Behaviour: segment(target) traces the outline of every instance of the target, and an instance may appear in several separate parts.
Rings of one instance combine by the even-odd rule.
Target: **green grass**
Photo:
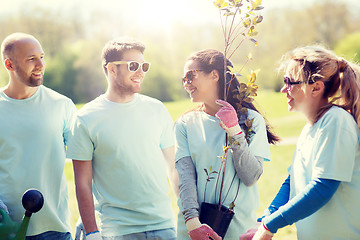
[[[185,99],[183,100],[182,100],[174,102],[168,102],[164,103],[166,107],[171,115],[174,121],[175,121],[183,114],[188,110],[198,105],[197,103],[192,103],[189,99]]]
[[[261,113],[265,116],[272,126],[277,134],[284,138],[291,137],[295,137],[299,135],[302,129],[305,124],[305,119],[301,113],[295,112],[288,112],[287,101],[285,95],[281,93],[267,92],[261,92],[256,98],[255,104]]]
[[[269,205],[277,193],[281,185],[284,181],[288,175],[287,170],[291,163],[295,145],[283,145],[279,146],[270,146],[272,161],[264,163],[264,171],[258,182],[258,186],[260,198],[260,206],[257,212],[257,216],[261,216],[263,212]],[[289,240],[296,239],[296,229],[294,225],[279,230],[274,239]]]
[[[301,130],[305,123],[304,118],[298,113],[288,113],[286,99],[284,94],[271,92],[260,92],[256,99],[256,104],[260,111],[274,128],[274,131],[286,142],[286,138],[296,137],[300,134]],[[258,216],[260,216],[265,208],[269,205],[283,182],[287,176],[287,167],[291,164],[293,152],[295,148],[294,142],[290,144],[280,144],[271,147],[272,161],[264,163],[264,172],[258,183],[260,198],[260,206],[258,210]],[[72,165],[69,161],[65,166],[66,176],[69,184],[70,204],[70,209],[72,213],[71,222],[74,232],[76,221],[79,216],[75,194],[74,178],[73,174]],[[164,103],[169,111],[174,121],[187,110],[192,108],[197,105],[193,103],[189,99],[184,100]],[[296,239],[296,230],[294,225],[279,230],[275,237],[276,239],[287,240]],[[173,202],[174,213],[178,211],[174,195],[170,192]],[[79,108],[84,105],[76,105]]]

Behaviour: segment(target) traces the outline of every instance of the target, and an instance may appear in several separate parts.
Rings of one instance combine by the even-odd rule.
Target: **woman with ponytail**
[[[228,141],[230,149],[227,156],[225,177],[223,183],[223,197],[220,205],[228,206],[235,204],[233,209],[235,213],[224,239],[236,239],[249,228],[255,226],[256,222],[255,212],[259,205],[258,193],[256,183],[263,171],[263,161],[270,159],[269,143],[274,143],[279,140],[269,129],[264,119],[258,112],[254,105],[245,103],[248,110],[246,118],[253,119],[252,129],[255,133],[249,139],[245,139],[244,117],[238,114],[239,101],[234,95],[239,83],[233,74],[229,73],[224,78],[224,56],[221,52],[214,50],[205,50],[193,54],[187,59],[184,69],[183,87],[189,94],[192,101],[201,103],[200,107],[190,110],[177,120],[175,129],[176,137],[175,147],[176,151],[175,159],[179,177],[180,199],[179,197],[178,239],[202,240],[211,238],[217,240],[221,238],[212,228],[199,220],[199,211],[201,203],[205,202],[214,204],[218,203],[219,190],[220,184],[215,183],[221,167],[222,161],[218,156],[224,155],[224,147],[227,143],[227,138],[230,138],[231,145]],[[231,62],[227,60],[226,66],[232,66]],[[225,97],[224,91],[225,85],[227,89]]]
[[[320,239],[352,240],[360,239],[360,150],[359,146],[360,132],[360,91],[359,66],[336,56],[333,52],[318,46],[309,46],[296,49],[285,55],[282,66],[285,70],[284,85],[281,92],[286,94],[289,111],[299,111],[306,117],[307,122],[300,135],[289,171],[289,176],[282,185],[278,193],[266,211],[255,235],[253,229],[239,239],[271,239],[278,229],[295,223],[297,228],[297,236],[299,240]]]

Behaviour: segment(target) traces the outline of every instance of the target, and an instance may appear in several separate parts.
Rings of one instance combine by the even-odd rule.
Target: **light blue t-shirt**
[[[169,189],[167,178],[166,165],[162,150],[174,146],[173,123],[170,115],[164,105],[158,100],[136,93],[134,100],[128,103],[116,103],[108,100],[102,95],[81,108],[72,128],[73,133],[70,138],[67,154],[68,158],[79,160],[93,160],[93,192],[96,200],[94,205],[98,211],[101,222],[100,227],[103,236],[119,236],[127,234],[174,227],[175,223],[173,211],[171,205],[171,200],[168,195]]]
[[[21,222],[25,211],[22,205],[22,195],[28,188],[36,188],[44,195],[44,206],[40,211],[32,215],[28,229],[27,236],[36,235],[48,231],[71,232],[69,217],[67,182],[64,174],[65,154],[65,147],[73,115],[77,109],[70,99],[44,86],[40,86],[35,94],[24,100],[11,99],[1,90],[0,95],[0,198],[8,207],[11,218],[15,221]]]
[[[203,202],[215,203],[215,189],[217,174],[210,175],[215,178],[207,182],[208,177],[204,169],[209,173],[212,171],[219,171],[220,167],[221,161],[217,156],[223,156],[223,147],[225,144],[225,131],[220,127],[218,119],[201,111],[193,111],[182,116],[176,123],[176,136],[175,149],[176,153],[175,160],[177,161],[184,157],[190,156],[194,163],[197,175],[197,189],[199,206]],[[229,150],[227,161],[223,195],[228,194],[222,205],[229,207],[230,203],[234,200],[240,182],[240,187],[238,195],[235,202],[235,214],[224,239],[238,239],[240,235],[256,225],[256,211],[259,205],[259,198],[256,184],[250,187],[246,187],[237,176],[232,184],[231,183],[235,174],[235,168]],[[267,137],[265,121],[261,115],[254,111],[249,109],[249,114],[248,118],[254,118],[253,125],[253,129],[256,133],[251,140],[249,147],[254,156],[270,159],[270,151]],[[185,225],[185,221],[182,212],[182,205],[179,198],[178,204],[180,209],[178,216],[178,240],[190,239]],[[219,195],[219,191],[216,192],[217,199]]]
[[[360,132],[352,116],[347,112],[341,108],[334,106],[313,125],[307,124],[300,135],[289,172],[291,176],[290,187],[290,198],[292,198],[302,191],[311,180],[318,178],[331,179],[341,181],[338,189],[328,203],[319,210],[305,219],[301,220],[296,223],[298,238],[300,240],[323,239],[345,240],[360,239],[360,206],[359,202],[360,196],[360,151],[359,146]]]

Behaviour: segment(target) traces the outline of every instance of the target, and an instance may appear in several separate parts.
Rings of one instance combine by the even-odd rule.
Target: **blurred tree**
[[[327,1],[317,2],[312,6],[307,9],[308,27],[307,31],[312,30],[315,38],[313,40],[316,42],[320,42],[326,44],[328,47],[333,48],[338,40],[339,40],[349,33],[350,29],[352,29],[351,24],[354,18],[352,14],[350,14],[350,10],[348,6],[340,1],[328,0]]]
[[[143,94],[154,97],[162,101],[172,101],[179,98],[176,97],[176,92],[174,89],[175,85],[173,84],[169,84],[169,80],[171,80],[171,74],[165,69],[161,68],[157,68],[155,69],[151,69],[151,70],[146,76],[142,85],[142,94]]]
[[[77,56],[67,49],[75,40],[81,37],[84,32],[84,26],[74,11],[71,15],[67,14],[63,14],[59,11],[46,9],[40,7],[27,5],[22,7],[18,13],[10,16],[0,16],[0,38],[3,39],[8,35],[14,32],[24,32],[34,35],[40,42],[45,53],[45,58],[47,65],[44,77],[44,85],[49,87],[71,98],[74,102],[78,101],[79,97],[74,88],[78,75],[74,64]],[[8,83],[6,71],[3,68],[0,72],[1,79],[0,83],[2,86]]]
[[[217,26],[202,24],[191,26],[185,25],[181,23],[174,23],[168,32],[148,32],[147,34],[141,33],[133,33],[134,37],[139,40],[145,42],[146,46],[145,55],[146,60],[151,62],[151,68],[149,72],[146,76],[142,88],[142,92],[147,95],[154,97],[162,101],[173,101],[187,96],[187,93],[182,89],[181,79],[183,76],[183,67],[188,56],[193,52],[208,48],[222,49],[223,45],[222,39],[220,38],[221,34]]]
[[[84,103],[89,101],[104,93],[107,85],[107,82],[102,68],[101,61],[101,52],[103,47],[105,43],[108,39],[104,39],[100,36],[89,40],[81,39],[71,46],[72,51],[76,54],[77,58],[75,63],[75,67],[77,70],[77,77],[76,82],[74,85],[75,91],[79,102]]]
[[[84,35],[85,27],[75,12],[63,14],[60,11],[45,9],[38,6],[30,6],[26,5],[16,14],[9,16],[2,16],[0,19],[0,38],[3,39],[8,35],[14,32],[25,32],[34,35],[40,42],[46,54],[51,57],[58,53],[67,44],[71,43]]]
[[[321,44],[332,49],[337,42],[348,34],[356,31],[360,31],[359,18],[358,14],[352,10],[352,6],[346,5],[342,2],[330,0],[320,0],[314,4],[305,8],[292,8],[284,9],[280,8],[275,11],[269,11],[264,16],[264,21],[258,26],[259,34],[258,38],[259,42],[258,47],[253,51],[254,61],[249,63],[249,67],[254,68],[261,68],[257,82],[262,89],[273,89],[279,91],[282,86],[282,77],[277,74],[278,63],[283,54],[296,47],[312,44]]]
[[[67,51],[62,51],[53,57],[48,60],[46,59],[47,64],[44,77],[44,85],[49,87],[62,94],[70,98],[75,102],[78,102],[78,95],[75,91],[74,85],[76,85],[76,83],[78,72],[74,64],[76,60],[76,56],[72,53]]]
[[[359,64],[360,62],[360,32],[355,32],[357,33],[350,34],[338,42],[335,47],[334,50],[337,54],[344,57],[345,59],[350,60]]]
[[[186,58],[193,52],[209,48],[217,49],[222,51],[224,44],[223,35],[218,25],[213,22],[209,23],[197,23],[173,22],[169,29],[147,29],[139,31],[142,23],[118,14],[114,15],[98,10],[86,13],[89,17],[85,19],[76,11],[63,11],[66,9],[43,8],[29,2],[25,4],[18,12],[12,14],[0,16],[0,40],[12,32],[20,31],[32,34],[39,39],[46,54],[46,61],[48,66],[45,76],[45,84],[70,97],[76,102],[87,102],[105,91],[107,84],[102,70],[100,57],[102,48],[107,41],[114,37],[126,35],[146,43],[145,58],[152,63],[150,71],[145,78],[142,92],[164,101],[176,100],[188,96],[183,89],[180,81],[183,76],[183,68]],[[320,0],[305,8],[277,8],[271,11],[266,11],[263,22],[258,26],[258,45],[255,49],[253,43],[244,43],[232,58],[233,64],[239,68],[247,54],[252,53],[254,59],[248,63],[241,73],[245,76],[251,70],[261,69],[257,77],[257,83],[261,89],[272,89],[279,90],[282,84],[281,77],[276,74],[277,63],[285,52],[298,46],[316,43],[320,43],[332,48],[345,48],[341,43],[345,41],[349,46],[347,51],[340,50],[351,57],[356,55],[356,40],[341,40],[349,34],[360,31],[360,16],[355,6],[350,6],[341,1],[329,0]],[[8,77],[4,67],[0,69],[0,87],[6,85]],[[211,0],[208,7],[213,7]],[[218,15],[212,17],[217,20]]]

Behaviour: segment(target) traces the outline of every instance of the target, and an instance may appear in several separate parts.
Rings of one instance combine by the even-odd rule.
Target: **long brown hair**
[[[354,118],[360,130],[360,75],[359,66],[344,59],[339,57],[333,52],[321,46],[313,46],[309,46],[297,48],[291,51],[284,56],[282,60],[282,69],[284,69],[290,61],[296,61],[300,63],[299,76],[304,78],[304,81],[320,81],[324,82],[325,88],[323,95],[323,98],[327,98],[329,103],[318,110],[317,119],[326,111],[334,105],[341,107],[350,113]]]
[[[232,63],[226,58],[226,78],[224,72],[225,70],[224,65],[225,61],[225,57],[223,53],[219,51],[211,49],[207,49],[194,53],[187,58],[187,62],[191,60],[196,61],[201,69],[208,73],[214,70],[218,71],[219,75],[218,88],[218,95],[221,99],[225,100],[231,104],[238,113],[239,111],[239,100],[236,98],[233,90],[236,90],[241,85],[235,75],[230,73],[229,67],[233,67]],[[268,141],[270,144],[274,144],[281,139],[273,133],[270,126],[265,118]],[[242,101],[241,105],[246,108],[251,109],[259,113],[259,112],[253,104]],[[227,94],[226,99],[225,96],[224,91],[225,85],[227,90],[226,92]]]

